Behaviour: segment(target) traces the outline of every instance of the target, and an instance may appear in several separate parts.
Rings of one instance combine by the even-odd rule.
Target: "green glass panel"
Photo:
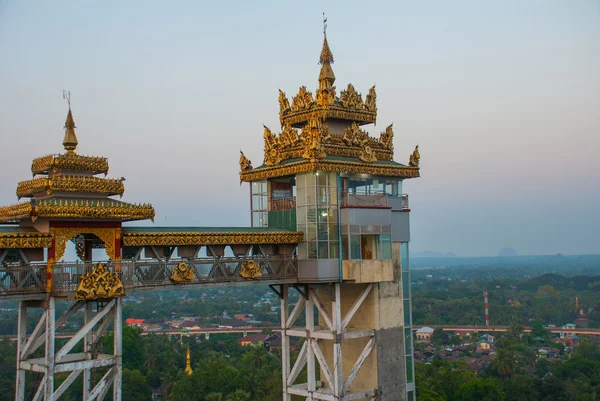
[[[402,272],[402,285],[403,295],[402,293],[403,298],[408,299],[410,298],[410,277],[409,272]]]
[[[331,241],[329,244],[329,250],[330,252],[329,257],[332,259],[338,259],[339,257],[339,241]]]
[[[407,356],[406,361],[407,382],[408,383],[412,383],[414,382],[413,373],[413,360],[412,356]]]
[[[348,244],[349,239],[348,235],[342,235],[342,259],[344,260],[348,260],[349,258],[349,242]]]
[[[317,259],[317,243],[315,242],[308,242],[307,245],[307,251],[308,253],[307,258],[312,259]]]
[[[320,241],[319,243],[318,241],[318,258],[321,259],[326,259],[329,257],[328,246],[329,245],[328,242],[324,241]]]
[[[409,253],[408,247],[408,243],[401,243],[401,253],[402,271],[409,271],[409,266],[408,251]]]
[[[318,210],[317,214],[318,222],[320,223],[324,223],[329,222],[331,217],[330,217],[328,208],[324,207],[319,207]]]
[[[317,185],[323,186],[327,186],[327,182],[328,174],[326,173],[318,172],[317,171],[316,176]]]
[[[314,206],[309,206],[311,205],[307,206],[307,222],[317,222],[317,208]]]
[[[306,229],[307,237],[306,235],[307,241],[316,241],[317,239],[317,229],[316,224],[307,224]]]
[[[411,326],[411,318],[410,309],[411,307],[410,300],[406,299],[404,300],[403,301],[403,305],[404,323],[405,327]]]
[[[351,259],[354,260],[360,260],[361,258],[361,242],[360,235],[351,235],[350,237]]]
[[[320,223],[316,226],[318,226],[318,240],[321,241],[326,241],[329,239],[328,236],[328,224],[324,223]]]

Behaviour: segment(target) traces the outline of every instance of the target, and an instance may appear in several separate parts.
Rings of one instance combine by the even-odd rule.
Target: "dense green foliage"
[[[418,401],[528,401],[532,400],[555,401],[596,401],[600,395],[600,347],[585,337],[566,359],[549,360],[541,359],[530,353],[523,343],[511,337],[504,337],[498,345],[496,357],[484,372],[479,376],[469,370],[465,362],[451,362],[440,360],[434,360],[428,364],[418,362],[415,366]]]
[[[584,277],[566,277],[549,274],[540,277],[515,279],[499,278],[488,280],[472,280],[466,271],[461,273],[462,279],[450,278],[438,272],[428,271],[434,277],[414,282],[412,288],[413,323],[417,325],[440,325],[444,324],[467,325],[485,325],[483,291],[488,291],[490,316],[492,325],[509,325],[514,319],[527,323],[537,320],[548,324],[561,325],[574,322],[582,309],[589,317],[589,327],[600,327],[600,276]]]

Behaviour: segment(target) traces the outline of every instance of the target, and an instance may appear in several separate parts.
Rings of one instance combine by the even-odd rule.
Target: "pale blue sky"
[[[600,0],[406,1],[203,2],[107,1],[0,1],[0,130],[3,145],[0,160],[0,204],[15,203],[16,182],[29,178],[32,158],[61,150],[66,107],[61,90],[70,89],[81,153],[109,157],[111,177],[127,177],[124,201],[151,202],[157,210],[156,225],[249,225],[247,185],[238,186],[238,153],[240,146],[256,166],[262,161],[262,123],[278,131],[277,88],[291,96],[301,84],[315,90],[319,68],[317,63],[322,41],[321,13],[325,11],[329,19],[328,37],[334,56],[338,90],[350,82],[363,94],[376,82],[378,94],[378,125],[367,129],[376,135],[394,121],[396,160],[405,164],[416,142],[420,144],[422,178],[404,183],[410,196],[413,250],[452,251],[460,255],[493,255],[504,246],[514,247],[520,254],[573,253],[600,253]]]

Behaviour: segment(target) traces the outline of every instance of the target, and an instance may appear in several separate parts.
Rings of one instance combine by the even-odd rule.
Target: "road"
[[[488,327],[484,326],[469,326],[447,325],[432,325],[430,326],[414,325],[412,330],[417,330],[423,327],[430,327],[434,329],[438,328],[442,328],[442,330],[447,331],[463,333],[480,332],[507,332],[510,326],[492,326]],[[545,327],[552,333],[576,334],[578,335],[582,334],[589,335],[600,335],[600,329],[594,328],[584,328],[566,329],[558,327]],[[531,332],[531,327],[526,327],[522,330],[525,332]]]

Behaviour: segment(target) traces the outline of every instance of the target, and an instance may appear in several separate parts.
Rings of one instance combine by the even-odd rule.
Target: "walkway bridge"
[[[0,300],[42,300],[49,294],[60,298],[73,299],[77,298],[77,289],[83,276],[92,272],[100,264],[106,267],[108,272],[115,272],[127,293],[132,290],[145,290],[161,288],[183,288],[209,284],[209,285],[235,283],[297,283],[297,260],[295,256],[261,255],[259,256],[231,257],[178,258],[166,260],[140,260],[85,262],[60,262],[49,265],[42,262],[19,266],[0,267]],[[258,274],[243,276],[248,264],[258,266]],[[52,271],[53,278],[50,293],[46,291],[48,271]],[[177,277],[187,275],[187,280],[177,281]]]

